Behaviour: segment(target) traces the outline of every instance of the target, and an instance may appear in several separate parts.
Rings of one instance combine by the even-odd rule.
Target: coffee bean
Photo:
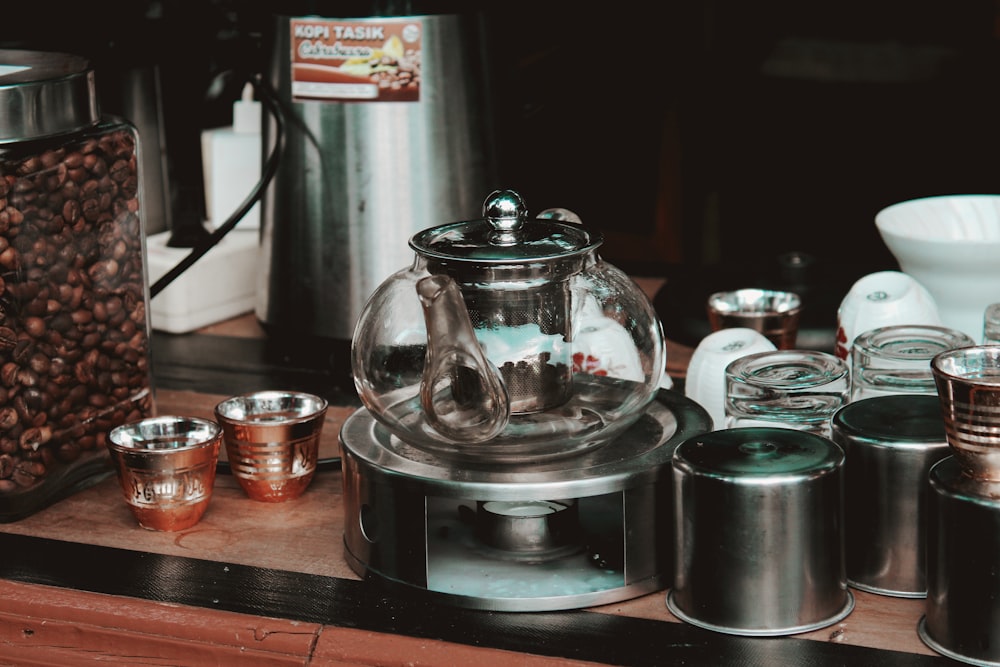
[[[136,420],[152,414],[148,356],[149,349],[135,135],[131,127],[104,125],[28,156],[0,146],[0,495],[33,486],[49,477],[58,467],[87,461],[89,457],[106,456],[105,431],[129,419]]]

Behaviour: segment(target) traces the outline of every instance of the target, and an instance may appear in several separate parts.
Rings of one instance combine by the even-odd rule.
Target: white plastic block
[[[185,333],[253,311],[256,299],[256,278],[259,250],[259,235],[256,230],[246,231],[235,229],[222,238],[219,243],[193,264],[150,301],[151,325],[153,329],[173,333]],[[167,247],[171,232],[164,232],[147,237],[147,259],[149,280],[152,285],[187,256],[192,249]]]

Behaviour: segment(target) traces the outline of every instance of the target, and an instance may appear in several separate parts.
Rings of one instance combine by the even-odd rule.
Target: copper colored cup
[[[141,527],[161,531],[179,531],[192,527],[202,518],[209,504],[214,486],[216,467],[221,439],[221,430],[217,423],[199,418],[176,416],[160,416],[122,425],[110,430],[108,445],[126,501]]]
[[[779,349],[792,349],[796,347],[800,316],[802,308],[801,297],[792,292],[751,288],[714,293],[709,296],[706,304],[709,322],[712,330],[716,331],[727,328],[747,328],[755,330],[763,334]]]
[[[251,499],[268,502],[279,502],[296,498],[304,492],[311,482],[317,467],[319,443],[328,403],[321,397],[301,392],[262,391],[229,398],[219,403],[214,410],[216,418],[222,428],[226,451],[232,474]]]
[[[978,480],[1000,481],[1000,345],[981,345],[958,348],[941,352],[930,361],[938,393],[947,439],[956,460],[968,476]]]

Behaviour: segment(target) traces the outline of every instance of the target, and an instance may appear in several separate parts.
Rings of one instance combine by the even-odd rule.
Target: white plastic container
[[[222,226],[248,196],[261,177],[262,168],[261,119],[261,104],[253,99],[253,86],[248,82],[243,90],[241,99],[234,102],[232,126],[203,130],[201,137],[206,212],[208,227],[214,230]],[[260,229],[260,205],[258,201],[236,225],[239,230]]]

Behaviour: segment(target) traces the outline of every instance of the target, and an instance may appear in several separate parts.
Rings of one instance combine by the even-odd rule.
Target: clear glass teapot
[[[596,251],[603,238],[581,225],[550,217],[529,218],[523,200],[515,191],[494,191],[486,200],[483,219],[445,224],[419,232],[408,241],[416,254],[412,265],[391,275],[373,294],[359,316],[352,342],[352,368],[359,398],[375,419],[396,437],[413,446],[449,458],[495,462],[526,462],[572,454],[609,442],[639,418],[655,395],[665,374],[666,350],[661,324],[649,299],[625,273],[602,260]]]

